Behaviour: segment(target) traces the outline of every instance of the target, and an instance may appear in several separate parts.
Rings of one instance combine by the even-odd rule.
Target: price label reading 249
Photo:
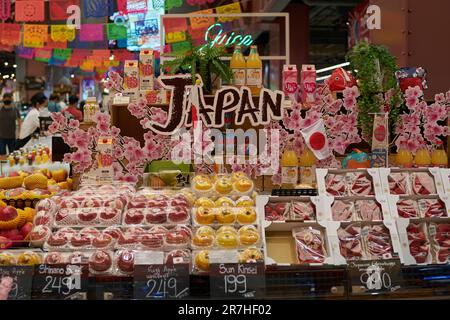
[[[70,264],[52,265],[47,265],[43,264],[36,267],[33,288],[37,291],[38,295],[44,299],[67,299],[76,298],[77,293],[87,292],[88,278],[88,265],[74,265]]]
[[[219,263],[210,265],[210,291],[212,297],[227,297],[234,298],[238,297],[243,298],[256,298],[262,296],[264,291],[265,286],[264,265],[260,263],[241,264],[237,263]]]
[[[185,297],[189,295],[189,264],[166,265],[163,264],[159,265],[135,265],[134,288],[134,297],[137,299],[177,299]]]

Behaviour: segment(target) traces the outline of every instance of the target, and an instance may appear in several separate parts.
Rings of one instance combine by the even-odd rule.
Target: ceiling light
[[[72,79],[76,77],[75,76],[74,74],[70,74],[72,75],[70,76]]]
[[[350,65],[350,62],[345,62],[347,63],[343,63],[332,66],[326,68],[320,69],[316,71],[317,75],[319,73],[321,73],[332,70],[342,67],[344,67]]]
[[[10,64],[8,62],[4,62],[4,65],[7,66]]]
[[[15,64],[14,63],[13,68],[17,68],[17,64]]]

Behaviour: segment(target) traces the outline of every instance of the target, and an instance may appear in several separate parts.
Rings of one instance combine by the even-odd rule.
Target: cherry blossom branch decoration
[[[450,135],[450,129],[447,125],[447,121],[450,110],[450,90],[445,94],[442,93],[435,96],[435,102],[429,106],[423,98],[423,91],[417,86],[408,88],[405,93],[405,97],[406,105],[408,109],[408,113],[400,115],[398,124],[396,128],[396,132],[397,136],[394,142],[398,149],[405,149],[415,154],[421,148],[426,147],[430,149],[440,143],[442,138]]]

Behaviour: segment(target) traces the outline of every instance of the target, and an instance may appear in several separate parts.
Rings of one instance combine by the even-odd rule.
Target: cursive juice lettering
[[[241,45],[249,46],[253,43],[253,39],[251,35],[247,35],[243,36],[232,32],[228,35],[223,32],[223,26],[219,23],[215,23],[208,28],[205,34],[205,41],[212,47],[216,45],[220,45],[231,46],[236,44]]]

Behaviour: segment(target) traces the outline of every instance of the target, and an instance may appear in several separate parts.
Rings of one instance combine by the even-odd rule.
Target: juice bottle
[[[439,141],[435,149],[433,150],[431,158],[431,162],[433,167],[447,168],[448,166],[448,159],[446,151],[444,149],[443,142]]]
[[[256,46],[251,46],[250,54],[247,60],[246,67],[247,68],[246,73],[246,84],[250,89],[253,95],[259,95],[262,85],[262,61],[258,53]]]
[[[308,148],[301,154],[299,158],[300,174],[300,178],[301,184],[306,185],[313,187],[315,187],[316,182],[315,171],[316,162],[317,160],[313,152]]]
[[[417,167],[429,167],[431,164],[431,157],[429,152],[427,148],[425,147],[421,147],[417,152],[415,156],[415,163]]]
[[[232,68],[234,85],[238,87],[244,86],[246,83],[246,62],[241,50],[241,46],[236,46],[236,47],[230,62],[230,68]]]
[[[413,164],[413,156],[411,152],[409,150],[400,148],[397,153],[396,158],[396,164],[400,166],[398,167],[405,168],[411,168]]]
[[[296,187],[298,180],[298,159],[296,154],[292,147],[292,143],[289,143],[284,151],[282,155],[281,162],[281,166],[282,170],[281,174],[282,178],[282,188],[287,189],[293,189]]]

